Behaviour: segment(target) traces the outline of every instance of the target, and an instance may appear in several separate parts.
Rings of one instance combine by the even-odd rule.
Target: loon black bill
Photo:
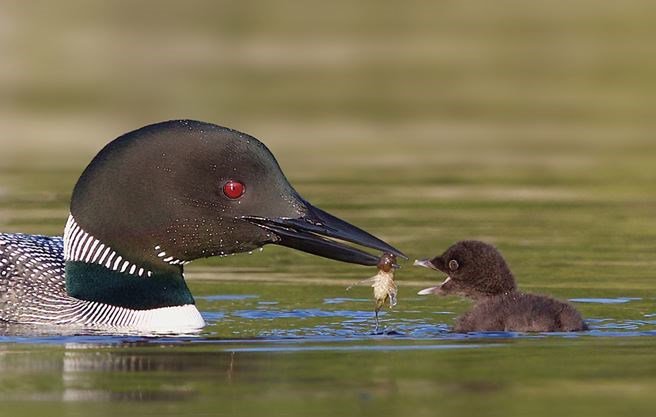
[[[405,259],[408,259],[402,252],[370,234],[326,212],[307,203],[307,212],[300,218],[279,218],[271,219],[260,217],[244,216],[242,218],[274,233],[277,237],[276,244],[292,248],[312,254],[340,261],[370,266],[378,265],[379,257],[328,238],[333,238],[390,253],[394,254]]]

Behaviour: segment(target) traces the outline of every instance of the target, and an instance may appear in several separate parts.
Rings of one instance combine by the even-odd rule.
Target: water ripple
[[[587,303],[608,304],[621,304],[628,303],[632,301],[638,301],[643,298],[631,297],[618,297],[616,298],[577,298],[569,299],[569,301],[579,303]]]
[[[259,295],[249,294],[218,294],[220,295],[198,296],[194,298],[207,301],[236,301],[259,298]]]
[[[389,345],[360,345],[338,346],[327,345],[311,346],[267,346],[247,347],[231,349],[232,352],[291,352],[314,351],[405,351],[428,350],[465,349],[473,349],[485,347],[501,347],[506,345],[494,344],[447,344],[395,345],[391,344]]]
[[[337,297],[335,298],[328,298],[324,299],[323,303],[326,304],[340,304],[348,302],[367,302],[371,303],[374,302],[370,299],[358,298],[353,298]]]
[[[232,312],[231,315],[237,317],[251,319],[275,319],[296,318],[300,319],[313,318],[327,318],[342,317],[352,319],[367,319],[373,317],[371,312],[348,310],[333,310],[311,309],[277,310],[268,309],[264,310],[237,310]]]
[[[453,333],[454,316],[467,306],[454,306],[454,311],[434,307],[422,299],[415,302],[405,299],[394,309],[385,308],[379,312],[380,327],[376,331],[373,311],[369,308],[372,301],[366,298],[334,297],[306,300],[295,295],[263,298],[253,291],[249,294],[221,294],[196,297],[206,302],[202,314],[208,325],[204,330],[196,334],[173,338],[159,335],[140,337],[103,334],[97,331],[64,333],[61,329],[36,329],[10,325],[0,326],[0,343],[62,343],[103,344],[144,343],[176,343],[183,340],[207,343],[217,343],[229,340],[248,340],[261,342],[265,344],[280,341],[298,340],[300,344],[320,341],[333,344],[345,341],[354,342],[372,340],[397,341],[407,343],[478,341],[499,341],[521,339],[601,337],[656,337],[656,313],[646,313],[633,311],[638,304],[626,305],[631,302],[649,299],[633,297],[595,298],[575,298],[570,301],[581,303],[607,304],[606,316],[585,318],[591,330],[585,332],[565,333],[475,332],[465,334]],[[235,306],[250,306],[235,310]],[[318,304],[320,308],[305,307]],[[298,308],[280,308],[292,305]],[[626,307],[612,305],[623,303]]]

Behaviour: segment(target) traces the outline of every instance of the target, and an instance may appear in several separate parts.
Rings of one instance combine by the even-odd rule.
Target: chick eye
[[[223,191],[226,196],[231,199],[238,199],[244,194],[245,190],[245,185],[238,181],[234,180],[230,180],[223,185]]]
[[[450,260],[448,264],[450,270],[453,271],[457,270],[459,267],[459,263],[454,259],[452,260]]]

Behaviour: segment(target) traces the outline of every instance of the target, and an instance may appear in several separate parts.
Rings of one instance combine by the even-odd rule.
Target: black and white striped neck
[[[70,214],[64,233],[64,255],[67,293],[71,296],[83,300],[96,302],[138,310],[143,310],[193,304],[194,300],[184,281],[183,266],[186,262],[167,255],[165,250],[158,245],[153,247],[157,261],[161,264],[161,268],[150,268],[141,265],[126,255],[121,254],[86,231],[75,220]]]
[[[121,255],[115,250],[84,230],[78,224],[71,213],[68,218],[64,233],[64,257],[65,261],[83,262],[89,264],[97,264],[114,271],[140,277],[151,277],[154,271],[150,268],[142,266],[133,260],[128,260],[129,256],[125,256]],[[181,260],[168,255],[161,245],[155,245],[152,249],[156,255],[157,259],[161,261],[163,265],[183,265],[189,263],[190,261]]]

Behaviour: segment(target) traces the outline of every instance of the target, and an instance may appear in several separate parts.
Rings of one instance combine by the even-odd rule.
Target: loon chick
[[[478,241],[460,241],[450,247],[441,255],[434,258],[414,261],[416,265],[447,273],[448,277],[441,285],[421,290],[418,295],[436,294],[441,295],[455,294],[470,298],[475,301],[473,308],[457,319],[454,330],[461,333],[479,331],[561,332],[588,330],[587,326],[576,309],[572,305],[546,296],[518,292],[514,277],[504,259],[497,249],[486,243]]]
[[[0,323],[43,325],[62,325],[114,331],[150,331],[177,332],[203,328],[204,322],[184,281],[183,266],[195,259],[250,251],[272,243],[341,261],[370,266],[378,264],[378,257],[329,238],[334,238],[405,257],[401,252],[364,231],[309,204],[290,185],[270,151],[258,140],[244,133],[200,121],[178,120],[150,125],[121,136],[104,147],[83,172],[73,190],[69,217],[62,238],[19,234],[0,234]]]

